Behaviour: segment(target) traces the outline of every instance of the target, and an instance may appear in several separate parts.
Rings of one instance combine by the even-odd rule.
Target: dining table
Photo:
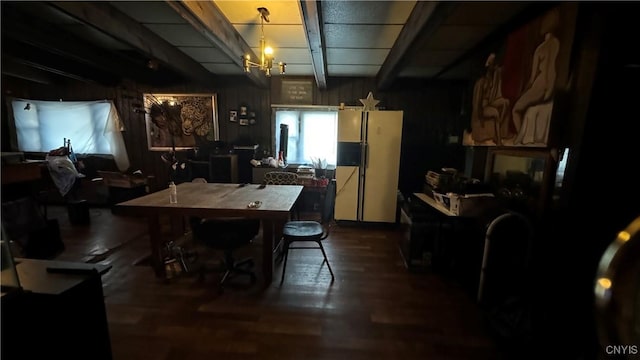
[[[265,285],[270,284],[273,278],[274,260],[273,254],[276,234],[281,234],[284,223],[289,220],[291,212],[303,189],[303,185],[272,185],[186,182],[177,185],[177,203],[170,202],[169,188],[116,204],[123,215],[145,216],[147,220],[151,254],[151,264],[157,277],[165,279],[167,275],[163,260],[163,248],[180,232],[175,230],[177,223],[190,216],[205,218],[224,218],[235,217],[257,219],[261,220],[262,238],[262,268]],[[169,237],[162,229],[166,218],[171,219],[173,231],[169,231]]]

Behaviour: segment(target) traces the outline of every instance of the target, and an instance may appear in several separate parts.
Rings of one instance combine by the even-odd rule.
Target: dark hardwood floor
[[[65,208],[53,206],[49,210],[49,218],[58,218],[66,250],[55,259],[110,264],[114,267],[102,277],[114,359],[351,359],[499,359],[506,358],[490,334],[470,291],[452,279],[429,273],[411,273],[406,270],[396,244],[401,231],[359,226],[336,226],[324,244],[336,277],[332,285],[327,267],[321,266],[322,256],[319,250],[291,250],[284,283],[280,285],[281,263],[277,263],[273,283],[265,289],[258,283],[252,286],[247,279],[238,278],[220,294],[217,287],[218,273],[209,273],[202,280],[192,273],[182,274],[164,282],[156,279],[151,268],[139,262],[148,254],[148,240],[145,219],[112,215],[110,208],[90,208],[91,224],[87,226],[70,226]],[[259,272],[260,248],[254,244],[239,255],[253,255]],[[218,254],[199,248],[199,260],[214,260]]]

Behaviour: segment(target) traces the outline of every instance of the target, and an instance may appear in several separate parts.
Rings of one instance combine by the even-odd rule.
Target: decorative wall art
[[[194,148],[201,141],[215,141],[219,139],[219,134],[217,112],[217,101],[216,94],[144,94],[145,117],[148,145],[149,150],[156,151],[176,150]]]
[[[473,85],[470,127],[463,133],[463,145],[498,146],[516,146],[547,147],[554,106],[554,100],[559,88],[566,86],[568,79],[570,55],[575,27],[576,8],[571,4],[563,4],[552,9],[540,17],[509,34],[501,48],[484,55],[481,61],[484,66]]]
[[[238,114],[236,110],[231,110],[230,113],[230,119],[229,117],[230,122],[237,122],[238,120]]]

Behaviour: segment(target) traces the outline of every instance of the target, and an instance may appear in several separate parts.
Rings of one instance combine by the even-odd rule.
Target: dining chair
[[[220,250],[224,253],[222,265],[222,269],[224,273],[219,283],[221,292],[223,290],[226,283],[233,275],[241,274],[249,276],[252,283],[256,282],[256,275],[252,270],[254,263],[253,258],[247,258],[240,260],[236,260],[234,252],[249,245],[258,233],[260,229],[260,221],[255,219],[250,219],[238,217],[226,218],[205,219],[195,216],[189,218],[191,230],[193,235],[193,239],[200,242],[211,249]],[[195,178],[191,182],[202,183],[207,183],[206,179],[200,178]],[[201,270],[201,276],[204,276],[204,266]]]
[[[298,178],[296,173],[284,171],[272,171],[265,174],[263,180],[263,185],[299,185]],[[276,262],[280,262],[283,258],[284,254],[283,252],[284,244],[281,239],[274,247],[273,253],[276,254]],[[300,219],[300,208],[297,201],[290,212],[291,219]]]
[[[263,184],[268,185],[298,185],[298,177],[296,173],[283,171],[273,171],[265,174],[264,177]]]
[[[283,171],[273,171],[265,174],[263,181],[263,185],[299,185],[298,177],[296,173]],[[294,214],[296,219],[300,219],[300,207],[297,201],[291,212],[292,217],[294,217]]]
[[[331,283],[335,280],[334,274],[329,263],[322,241],[328,238],[333,221],[336,186],[335,180],[332,180],[328,185],[321,213],[321,221],[299,220],[293,220],[285,223],[283,231],[283,244],[284,260],[281,279],[281,283],[284,281],[289,252],[290,250],[299,249],[320,249],[324,259],[322,264],[326,263],[331,276]],[[318,246],[291,246],[295,243],[303,243],[314,242]]]

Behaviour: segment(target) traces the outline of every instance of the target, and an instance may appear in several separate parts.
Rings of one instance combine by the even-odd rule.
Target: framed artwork
[[[470,125],[463,133],[463,145],[482,146],[506,146],[547,147],[553,118],[561,118],[565,115],[554,112],[554,103],[560,89],[565,88],[568,81],[570,58],[575,28],[576,9],[574,4],[563,4],[550,9],[546,13],[508,34],[502,45],[489,50],[476,60],[477,75],[473,84]]]
[[[230,116],[229,120],[232,122],[237,122],[238,120],[238,115],[236,110],[231,110],[230,112]]]
[[[145,119],[148,147],[152,151],[166,151],[171,149],[178,150],[195,148],[200,141],[215,141],[219,139],[219,130],[217,112],[217,94],[176,94],[144,93],[143,98],[145,110]]]

